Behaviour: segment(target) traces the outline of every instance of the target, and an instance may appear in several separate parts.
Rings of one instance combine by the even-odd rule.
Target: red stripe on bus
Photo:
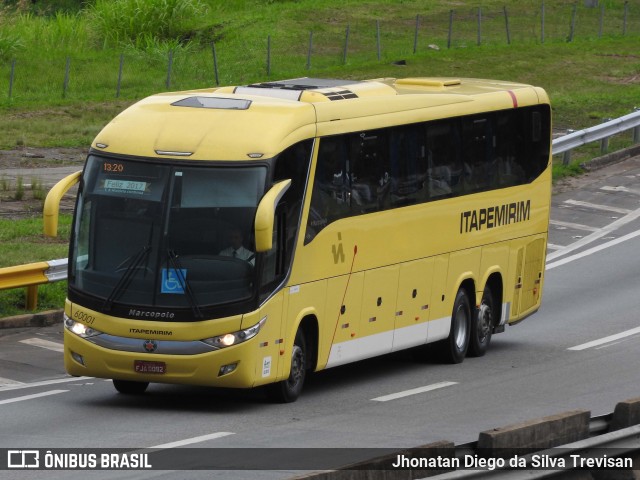
[[[518,107],[518,104],[516,95],[511,90],[507,90],[508,94],[511,96],[513,104],[513,107],[516,108]]]

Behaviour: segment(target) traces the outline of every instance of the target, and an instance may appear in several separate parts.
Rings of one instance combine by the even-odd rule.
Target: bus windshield
[[[108,312],[117,307],[135,318],[154,319],[154,315],[140,313],[140,308],[187,310],[191,314],[188,318],[202,319],[202,309],[246,301],[254,297],[257,274],[253,243],[253,223],[258,202],[264,193],[267,169],[257,165],[239,167],[221,166],[203,168],[192,164],[173,164],[117,159],[90,155],[84,172],[70,252],[71,268],[69,283],[70,293],[74,291],[93,302],[100,311]],[[168,318],[176,319],[173,313]]]

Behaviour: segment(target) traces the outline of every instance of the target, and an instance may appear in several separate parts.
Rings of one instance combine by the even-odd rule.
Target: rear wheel
[[[138,382],[132,381],[118,380],[114,379],[113,384],[116,389],[119,393],[126,394],[141,394],[145,392],[150,382]]]
[[[494,306],[493,296],[489,285],[486,285],[483,294],[481,302],[476,315],[472,322],[471,328],[470,355],[478,357],[482,356],[487,352],[491,339],[493,326]]]
[[[292,350],[290,374],[287,379],[268,386],[267,393],[271,400],[280,403],[287,403],[294,402],[301,394],[306,376],[307,364],[307,352],[305,336],[302,330],[298,330],[294,342]]]
[[[462,287],[457,293],[455,298],[451,321],[451,327],[449,336],[442,344],[442,350],[443,358],[446,362],[455,364],[460,363],[464,360],[469,346],[471,321],[471,310],[469,298],[465,290]]]

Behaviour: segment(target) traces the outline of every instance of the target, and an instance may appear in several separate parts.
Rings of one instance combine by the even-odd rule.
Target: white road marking
[[[565,205],[566,204],[577,206],[581,206],[586,207],[591,209],[607,211],[623,214],[630,214],[633,210],[616,207],[591,203],[587,202],[570,199],[564,201]]]
[[[3,400],[0,401],[0,405],[14,403],[42,397],[68,392],[70,390],[52,390],[45,392],[19,397]]]
[[[616,334],[601,338],[596,340],[572,347],[568,348],[568,350],[579,351],[598,346],[611,342],[640,333],[640,326],[635,328]]]
[[[455,385],[459,382],[450,382],[446,381],[430,385],[416,388],[400,392],[379,397],[371,399],[373,401],[385,402],[413,395],[430,391],[454,385]]]
[[[192,444],[229,436],[236,434],[233,432],[216,432],[216,433],[195,437],[190,438],[182,440],[149,447],[147,448],[156,449],[166,449],[179,447]]]
[[[640,218],[640,209],[637,209],[621,218],[598,230],[575,242],[560,250],[550,253],[547,257],[547,261],[550,261],[556,258],[567,254],[573,251],[583,247],[597,240],[610,234],[625,225],[639,218]]]
[[[16,385],[24,385],[24,383],[22,382],[16,381],[11,379],[0,377],[0,387]]]
[[[47,349],[58,352],[64,352],[64,348],[63,344],[56,342],[46,340],[37,338],[29,338],[31,339],[21,340],[20,343]]]
[[[606,191],[621,192],[630,193],[638,195],[640,195],[640,190],[632,189],[627,187],[621,186],[611,187],[613,186],[604,186],[599,189]]]
[[[564,246],[548,243],[547,246],[548,249],[553,250],[558,250],[564,248]]]
[[[546,271],[581,258],[583,258],[593,254],[624,242],[640,235],[640,229],[634,232],[602,244],[569,257],[546,264]],[[556,252],[553,252],[547,256],[548,261]]]
[[[84,380],[93,380],[93,377],[65,377],[65,378],[49,380],[31,383],[26,383],[17,385],[13,385],[0,387],[0,392],[14,390],[52,385],[56,384],[74,382],[78,382]]]
[[[550,220],[549,224],[563,227],[570,228],[576,230],[581,230],[595,232],[599,230],[599,228],[575,223],[561,221],[555,220]]]

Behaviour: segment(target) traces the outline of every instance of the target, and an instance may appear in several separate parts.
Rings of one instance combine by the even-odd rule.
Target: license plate
[[[135,360],[134,363],[134,370],[136,373],[155,374],[166,374],[166,362],[149,361]]]

